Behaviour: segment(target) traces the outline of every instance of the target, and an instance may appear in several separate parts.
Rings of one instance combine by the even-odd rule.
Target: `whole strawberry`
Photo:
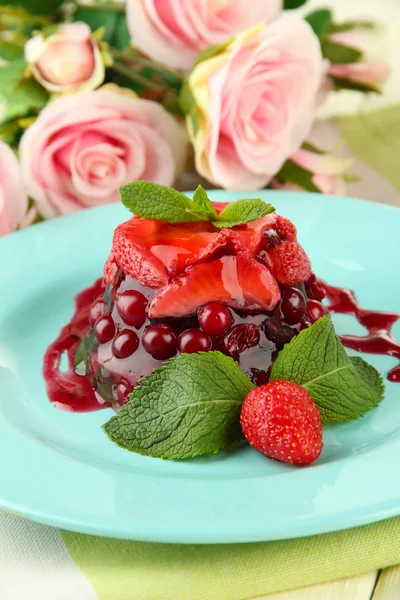
[[[250,445],[260,452],[273,459],[297,465],[306,465],[317,459],[321,453],[323,444],[322,439],[322,423],[320,414],[317,407],[306,390],[293,382],[277,380],[252,390],[247,395],[242,406],[241,417],[242,430]]]

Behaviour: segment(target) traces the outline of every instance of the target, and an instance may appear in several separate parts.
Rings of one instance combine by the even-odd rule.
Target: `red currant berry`
[[[137,349],[139,345],[139,339],[136,333],[129,329],[123,329],[116,335],[113,341],[112,346],[112,351],[113,355],[117,358],[122,359],[126,358],[132,355]]]
[[[127,290],[118,297],[116,304],[117,312],[126,324],[139,328],[144,324],[147,316],[146,309],[148,302],[145,296],[141,292],[134,290]]]
[[[89,324],[93,327],[96,320],[102,315],[106,312],[106,307],[105,303],[101,300],[100,301],[96,301],[91,307],[89,311],[89,317],[88,315]]]
[[[305,314],[306,306],[306,301],[302,292],[297,288],[290,286],[284,286],[281,291],[282,299],[281,297],[280,309],[284,320],[287,324],[292,325],[298,323]]]
[[[94,334],[97,339],[101,344],[109,342],[114,337],[115,333],[115,323],[110,315],[104,315],[99,317],[98,317],[94,324]]]
[[[172,357],[176,354],[176,337],[171,327],[166,324],[157,324],[159,325],[148,326],[143,333],[142,342],[144,349],[157,360],[165,360]]]
[[[201,307],[198,311],[198,318],[200,327],[208,334],[212,336],[221,335],[229,330],[233,323],[233,317],[228,307],[218,302],[213,302]]]
[[[310,321],[314,323],[328,313],[328,311],[326,307],[316,300],[312,299],[307,301],[307,315]]]
[[[178,349],[180,353],[189,353],[189,354],[202,351],[207,351],[211,349],[212,342],[210,338],[207,334],[203,332],[198,329],[188,329],[182,332],[178,338]]]
[[[305,287],[307,295],[310,299],[314,299],[318,301],[322,301],[325,297],[325,291],[321,285],[318,281],[316,276],[313,273],[309,278],[305,284]]]

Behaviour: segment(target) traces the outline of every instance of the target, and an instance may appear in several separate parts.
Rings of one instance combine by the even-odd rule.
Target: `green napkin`
[[[361,160],[393,184],[396,189],[400,192],[400,170],[399,166],[400,148],[400,104],[384,109],[376,110],[338,119],[338,123],[345,139],[353,153]]]
[[[291,540],[249,544],[219,545],[180,545],[133,542],[95,537],[63,531],[62,536],[70,555],[90,581],[99,600],[244,600],[253,597],[350,576],[400,563],[400,517],[361,527],[328,534]]]

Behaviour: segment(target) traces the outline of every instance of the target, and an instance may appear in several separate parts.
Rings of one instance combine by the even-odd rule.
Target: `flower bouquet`
[[[335,157],[311,144],[308,139],[313,123],[327,96],[343,89],[379,94],[390,73],[386,61],[370,59],[367,49],[379,26],[363,18],[338,23],[329,9],[297,13],[306,0],[129,0],[125,3],[93,1],[63,3],[58,0],[21,0],[20,5],[1,5],[0,16],[0,236],[31,223],[118,200],[118,187],[136,179],[172,186],[185,172],[193,174],[206,185],[231,189],[289,188],[328,193],[342,193],[352,160]]]

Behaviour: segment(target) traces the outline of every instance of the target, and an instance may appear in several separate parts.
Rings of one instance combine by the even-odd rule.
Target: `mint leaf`
[[[226,227],[232,227],[245,224],[274,212],[275,208],[270,204],[265,203],[259,198],[252,199],[241,199],[231,203],[225,208],[221,212],[218,216],[218,220],[213,222],[213,225],[219,228]]]
[[[375,368],[360,357],[350,356],[350,360],[358,372],[359,375],[366,385],[370,387],[374,392],[379,400],[383,400],[384,390],[384,386],[383,379],[381,375]]]
[[[325,316],[309,328],[303,331],[283,348],[272,367],[271,380],[284,379],[295,382],[303,387],[308,391],[320,410],[323,422],[335,422],[346,421],[360,417],[369,411],[377,407],[383,396],[383,386],[379,373],[371,366],[360,359],[352,359],[348,357],[339,339],[334,330],[332,322],[329,316]]]
[[[135,181],[119,188],[122,203],[134,214],[143,218],[153,219],[172,223],[183,222],[192,222],[208,220],[201,212],[196,211],[194,203],[185,195],[169,187],[143,181]]]
[[[193,202],[196,210],[207,216],[207,220],[214,220],[218,218],[217,213],[210,200],[205,189],[201,185],[200,184],[194,193],[193,198]]]
[[[254,386],[231,358],[215,351],[195,354],[184,354],[167,362],[152,374],[142,379],[130,396],[130,400],[115,417],[111,418],[103,427],[110,439],[118,445],[131,451],[150,456],[168,459],[181,459],[219,451],[230,447],[243,438],[239,419],[242,403],[246,395]]]

